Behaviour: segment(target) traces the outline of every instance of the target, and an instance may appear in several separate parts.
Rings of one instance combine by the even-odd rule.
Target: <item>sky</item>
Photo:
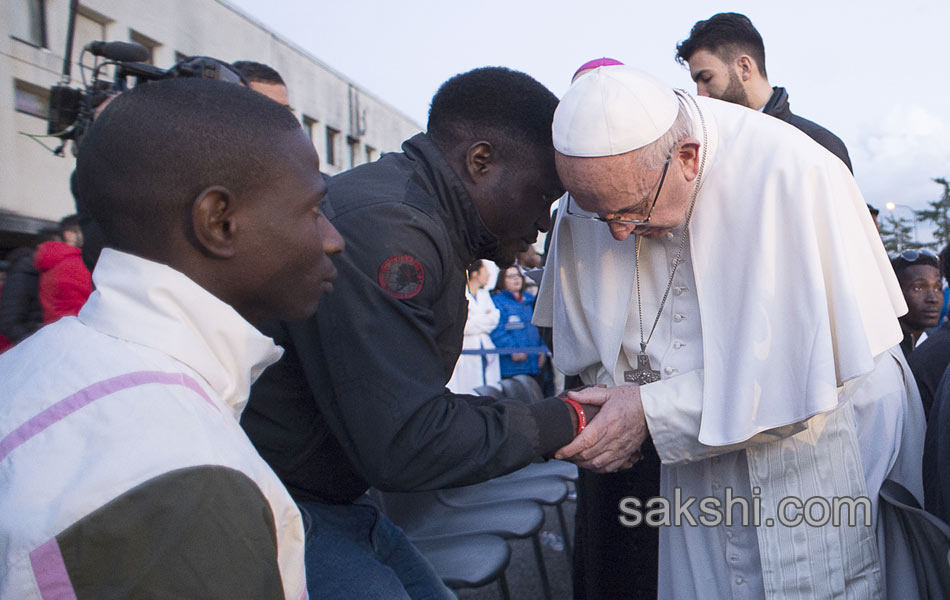
[[[716,13],[730,11],[746,14],[763,36],[770,84],[787,87],[792,111],[835,132],[848,146],[857,181],[867,201],[885,213],[887,201],[919,209],[940,198],[942,188],[931,179],[950,176],[950,73],[945,64],[950,7],[948,0],[863,1],[737,2],[727,3],[691,0],[651,3],[629,0],[482,0],[478,2],[419,0],[308,1],[300,0],[225,0],[284,38],[294,43],[372,94],[424,126],[430,99],[443,81],[458,73],[486,65],[501,65],[528,73],[561,97],[576,67],[590,59],[607,55],[651,73],[670,85],[696,92],[687,70],[674,61],[676,43],[688,37],[691,25]],[[898,205],[897,216],[910,216],[910,211]]]

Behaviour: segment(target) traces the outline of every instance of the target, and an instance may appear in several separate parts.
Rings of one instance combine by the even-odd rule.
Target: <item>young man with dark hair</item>
[[[289,108],[288,90],[284,81],[280,74],[268,65],[251,61],[236,61],[230,66],[245,79],[249,88],[263,94],[282,105]]]
[[[841,159],[852,170],[850,159],[844,143],[830,131],[815,123],[791,113],[786,88],[770,86],[767,76],[764,45],[761,36],[746,16],[738,13],[719,13],[704,21],[698,21],[693,27],[688,38],[677,45],[676,61],[689,67],[691,78],[696,82],[698,95],[711,97],[758,110],[787,122],[802,131]]]
[[[253,380],[281,355],[281,349],[254,327],[265,318],[304,318],[312,313],[336,274],[329,256],[342,251],[342,239],[318,209],[325,187],[314,148],[291,114],[272,101],[239,85],[200,79],[173,79],[141,85],[117,97],[89,129],[79,150],[74,184],[92,218],[100,225],[105,245],[92,277],[97,287],[77,317],[63,318],[0,357],[4,410],[0,418],[0,520],[5,542],[0,549],[0,597],[31,598],[65,597],[300,598],[306,595],[302,520],[293,500],[247,439],[238,422]]]
[[[442,85],[431,103],[428,132],[405,141],[402,151],[330,178],[326,213],[345,239],[348,249],[338,262],[337,292],[328,300],[327,309],[302,323],[281,323],[274,334],[289,343],[287,355],[257,382],[242,423],[261,454],[273,466],[313,524],[307,542],[309,591],[312,597],[381,598],[448,594],[429,568],[404,535],[364,498],[368,486],[395,491],[427,490],[474,483],[515,470],[571,441],[578,429],[576,410],[557,397],[533,404],[450,393],[445,387],[459,356],[468,309],[465,297],[466,267],[480,257],[506,265],[550,226],[549,207],[564,192],[555,170],[550,128],[558,98],[528,75],[495,66],[457,75]],[[322,557],[337,548],[347,548],[349,555],[329,565]]]
[[[937,256],[931,251],[924,249],[919,250],[911,249],[902,252],[891,260],[891,264],[897,276],[905,300],[908,306],[908,312],[899,318],[904,337],[900,347],[908,358],[914,351],[926,329],[936,326],[938,323],[942,298],[942,279]]]
[[[280,75],[269,66],[259,63],[248,61],[238,61],[229,66],[243,77],[248,87],[289,109],[288,91]],[[93,221],[80,196],[77,187],[74,173],[70,180],[70,187],[78,213],[77,222],[81,228],[82,250],[82,259],[89,271],[94,268],[104,244],[99,226]]]
[[[907,357],[907,361],[916,379],[926,414],[929,414],[940,379],[950,362],[950,319],[940,324],[939,313],[937,323],[939,328],[929,333],[926,339],[920,342]],[[950,281],[950,244],[944,248],[939,257],[941,268],[935,283],[933,279],[934,271],[930,268],[923,268],[927,280],[919,285],[912,284],[909,291],[915,299],[913,305],[906,289],[905,296],[911,311],[904,318],[910,317],[919,298],[926,299],[927,317],[932,317],[934,296],[939,292],[941,302],[946,296],[946,290],[942,288],[941,275],[944,280]],[[932,265],[933,261],[928,257],[922,255],[918,261],[923,265]],[[899,277],[903,290],[905,281]]]

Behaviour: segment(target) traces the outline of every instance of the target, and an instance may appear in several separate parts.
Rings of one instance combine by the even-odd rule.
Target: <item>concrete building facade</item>
[[[321,156],[322,170],[331,175],[378,158],[381,152],[398,151],[402,141],[420,131],[421,126],[359,87],[300,48],[274,34],[236,8],[220,0],[84,0],[79,4],[72,55],[72,87],[79,87],[94,58],[87,53],[80,66],[81,49],[92,40],[136,41],[149,49],[153,66],[168,68],[185,56],[205,55],[228,62],[250,60],[268,64],[280,72],[288,86],[291,106]],[[45,138],[50,87],[58,83],[62,75],[70,8],[70,0],[6,0],[0,14],[0,257],[5,250],[28,242],[34,233],[75,211],[68,183],[75,162],[68,146],[62,158],[49,151],[60,144],[56,138]]]

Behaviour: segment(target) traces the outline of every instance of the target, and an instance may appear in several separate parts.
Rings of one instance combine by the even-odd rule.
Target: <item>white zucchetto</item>
[[[627,66],[616,65],[600,67],[580,78],[572,85],[561,100],[555,112],[552,129],[555,149],[563,155],[578,157],[597,157],[623,154],[645,146],[659,138],[670,129],[678,114],[679,104],[671,88],[647,73]]]

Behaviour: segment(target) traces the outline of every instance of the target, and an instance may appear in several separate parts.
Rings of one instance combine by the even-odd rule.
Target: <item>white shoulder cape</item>
[[[742,442],[762,431],[796,423],[836,407],[838,386],[873,369],[873,358],[902,340],[897,316],[907,311],[903,296],[859,189],[844,163],[798,130],[772,117],[718,100],[697,98],[707,129],[706,164],[690,227],[689,240],[701,313],[704,369],[703,416],[699,442],[717,446]],[[534,324],[554,327],[554,365],[571,375],[600,362],[613,374],[631,306],[635,261],[635,240],[615,241],[604,224],[568,216],[560,211],[535,311]],[[694,138],[703,139],[699,118],[690,101],[685,103],[693,112]]]

